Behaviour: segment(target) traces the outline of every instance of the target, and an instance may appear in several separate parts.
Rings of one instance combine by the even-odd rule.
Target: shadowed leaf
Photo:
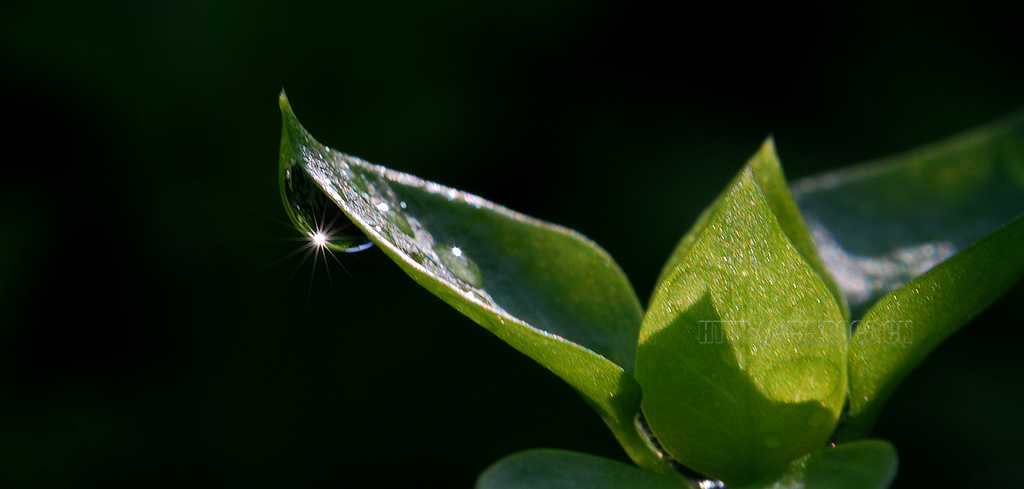
[[[1004,121],[900,155],[799,181],[793,185],[794,195],[807,222],[824,261],[846,296],[855,317],[859,317],[879,297],[921,274],[1024,212],[1024,114],[1019,114]]]
[[[993,302],[1024,276],[1024,217],[1021,217],[884,297],[867,312],[855,331],[850,346],[850,400],[849,417],[840,433],[843,438],[857,438],[870,430],[884,403],[905,376],[944,340]]]
[[[636,375],[643,389],[643,412],[662,446],[683,465],[730,483],[745,483],[782,470],[791,461],[827,443],[837,421],[846,393],[846,326],[844,314],[821,274],[806,256],[808,240],[799,227],[782,224],[799,216],[771,204],[775,199],[764,189],[757,175],[772,148],[768,145],[744,168],[691,233],[681,243],[654,294],[641,329]]]
[[[897,466],[897,456],[893,447],[887,442],[875,440],[863,440],[830,448],[820,449],[805,457],[792,463],[785,473],[777,479],[742,487],[737,489],[886,489],[895,477]]]
[[[560,450],[537,449],[514,454],[499,461],[482,473],[476,485],[476,489],[681,489],[693,486],[680,476],[665,475],[648,472],[614,461],[590,455]]]

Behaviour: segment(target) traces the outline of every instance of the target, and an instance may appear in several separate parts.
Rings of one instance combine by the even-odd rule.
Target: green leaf
[[[406,273],[419,284],[492,333],[567,381],[599,412],[631,457],[643,466],[659,469],[666,467],[644,443],[633,424],[639,409],[639,389],[631,374],[642,310],[630,283],[614,261],[595,244],[571,230],[525,216],[472,195],[378,166],[329,149],[314,140],[297,121],[283,93],[280,100],[283,120],[281,151],[281,182],[286,207],[297,227],[308,233],[326,224],[313,222],[320,216],[308,215],[307,199],[317,190],[325,194],[346,217]],[[303,180],[316,189],[296,188]]]
[[[850,346],[850,393],[849,416],[839,435],[845,439],[862,436],[869,431],[886,400],[906,375],[944,340],[993,302],[1024,276],[1024,217],[1021,217],[881,299],[866,314],[854,333]]]
[[[863,440],[828,448],[820,449],[794,462],[780,478],[743,487],[738,489],[885,489],[890,485],[896,474],[897,464],[896,450],[887,442],[876,440]]]
[[[800,181],[793,185],[794,195],[809,225],[822,257],[843,291],[856,318],[860,316],[877,298],[909,281],[1024,212],[1024,117],[1022,113],[1001,122],[907,153]]]
[[[670,269],[657,286],[641,328],[636,374],[643,390],[642,411],[661,445],[682,464],[730,483],[745,483],[782,470],[789,462],[827,443],[845,400],[847,327],[844,314],[820,273],[795,243],[807,237],[789,235],[801,229],[785,222],[799,217],[776,209],[780,196],[772,197],[762,184],[777,180],[758,176],[764,161],[774,158],[770,143],[744,168],[677,250]]]
[[[600,457],[562,450],[534,449],[511,455],[497,462],[482,473],[477,482],[476,489],[672,489],[693,488],[694,484],[677,474],[656,474]],[[890,443],[878,440],[862,440],[834,447],[819,449],[791,463],[782,473],[736,489],[886,489],[897,474],[897,453]]]
[[[833,280],[819,255],[814,241],[787,184],[773,140],[769,138],[750,161],[748,165],[758,185],[761,189],[782,229],[793,245],[804,259],[821,277],[837,302],[847,315],[845,300],[841,290]],[[681,240],[664,266],[658,281],[663,281],[676,267],[679,260],[686,256],[693,242],[706,225],[708,217],[717,206],[720,197],[703,212],[692,229]]]
[[[680,476],[656,474],[614,461],[590,455],[561,450],[535,449],[511,455],[497,462],[482,473],[476,485],[476,489],[679,489],[693,486]]]

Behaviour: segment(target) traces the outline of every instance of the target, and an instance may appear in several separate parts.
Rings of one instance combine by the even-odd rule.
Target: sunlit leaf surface
[[[855,317],[860,316],[877,298],[914,278],[1024,212],[1024,113],[998,123],[897,156],[799,181],[793,185],[793,192],[826,264],[846,296]]]
[[[845,399],[847,326],[844,314],[821,274],[804,254],[808,248],[794,244],[810,238],[799,235],[801,228],[783,224],[794,215],[777,211],[778,198],[766,191],[758,174],[766,158],[775,158],[768,144],[735,179],[678,248],[655,291],[641,329],[636,374],[643,389],[643,412],[662,446],[681,464],[730,483],[745,483],[782,470],[789,462],[828,443]]]
[[[634,460],[647,467],[664,467],[638,436],[633,420],[639,409],[639,389],[631,374],[642,309],[630,284],[615,262],[600,247],[573,231],[519,214],[472,195],[360,160],[320,145],[301,127],[282,94],[283,133],[281,151],[282,188],[286,189],[285,204],[297,225],[318,241],[317,230],[332,234],[329,223],[318,222],[315,213],[299,220],[318,191],[326,195],[351,223],[415,281],[524,354],[528,355],[572,385],[596,408]],[[299,185],[300,177],[307,180],[312,189]],[[387,360],[387,346],[381,348],[382,362]]]
[[[846,304],[843,293],[833,279],[819,255],[814,241],[787,184],[773,141],[769,138],[748,164],[752,175],[765,197],[767,202],[784,233],[803,258],[821,277],[840,306],[846,311]],[[706,225],[708,216],[716,209],[721,196],[701,214],[691,230],[682,238],[663,268],[658,281],[662,281],[675,269],[677,262],[687,255],[689,248]]]
[[[693,486],[680,476],[656,474],[604,458],[573,452],[558,450],[537,449],[514,454],[499,461],[486,470],[480,477],[476,489],[681,489]]]
[[[944,340],[999,297],[1024,276],[1024,217],[1021,217],[881,299],[866,314],[854,333],[850,347],[850,415],[841,432],[842,437],[853,438],[866,434],[878,415],[884,402],[907,374]]]

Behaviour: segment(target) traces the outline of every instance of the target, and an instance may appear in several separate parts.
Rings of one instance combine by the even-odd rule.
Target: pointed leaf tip
[[[813,245],[792,202],[771,144],[766,143],[682,240],[654,294],[641,326],[635,374],[642,389],[642,411],[664,450],[688,467],[733,484],[752,482],[781,470],[791,461],[827,443],[841,412],[846,390],[846,338],[844,313],[816,265]]]
[[[669,470],[640,437],[632,421],[639,410],[639,388],[629,371],[633,367],[636,339],[643,311],[625,274],[605,251],[578,233],[512,211],[481,198],[373,164],[330,149],[316,141],[300,124],[282,91],[280,98],[283,124],[280,157],[281,184],[284,189],[287,171],[304,171],[318,192],[325,194],[346,219],[419,284],[492,333],[561,377],[590,401],[634,460],[647,468]]]
[[[284,88],[282,88],[279,94],[279,107],[282,112],[291,112],[291,108]]]

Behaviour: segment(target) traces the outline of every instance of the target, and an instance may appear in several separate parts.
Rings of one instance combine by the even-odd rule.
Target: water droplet
[[[327,242],[328,242],[328,238],[326,234],[322,232],[316,232],[311,235],[311,239],[313,243],[317,246],[326,246]]]
[[[697,483],[699,488],[700,489],[726,489],[726,485],[721,481],[717,480],[705,479],[706,480],[701,480]]]
[[[407,206],[406,202],[402,201],[400,203],[400,208],[402,209],[406,209],[407,207]]]
[[[297,166],[292,166],[284,170],[284,195],[286,210],[294,224],[307,235],[314,246],[326,247],[336,251],[351,253],[366,250],[372,246],[372,242],[342,213],[338,207],[317,185],[305,170]]]
[[[435,249],[444,266],[456,277],[468,285],[474,287],[480,287],[482,284],[482,278],[480,268],[466,254],[459,246],[437,246]]]

